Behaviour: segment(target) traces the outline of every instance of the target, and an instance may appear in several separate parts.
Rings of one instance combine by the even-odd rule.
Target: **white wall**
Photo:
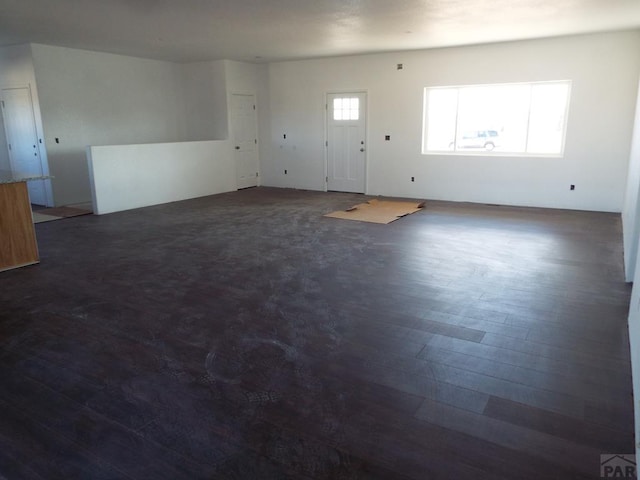
[[[236,190],[236,176],[232,144],[228,141],[203,141],[140,145],[98,146],[88,147],[87,152],[94,213],[103,214]]]
[[[107,213],[219,193],[237,189],[234,151],[229,135],[228,97],[233,93],[257,94],[260,89],[260,72],[266,72],[266,67],[225,60],[178,65],[183,93],[186,131],[185,136],[199,141],[147,144],[91,146],[86,149],[94,211],[99,214]],[[213,141],[201,141],[214,138],[221,137]]]
[[[35,84],[35,76],[33,67],[31,50],[30,45],[26,44],[18,45],[0,48],[0,83],[3,88],[9,88],[22,87],[26,85],[31,85]]]
[[[627,281],[633,281],[633,287],[628,319],[629,337],[631,356],[635,419],[636,454],[640,457],[640,270],[638,253],[640,238],[640,188],[640,84],[636,108],[636,112],[630,157],[626,192],[622,215],[623,229],[625,273]]]
[[[633,393],[634,398],[636,454],[640,456],[640,261],[640,257],[637,257],[634,267],[635,275],[633,279],[633,284],[628,321],[630,347],[631,355]]]
[[[234,93],[251,94],[258,96],[257,92],[260,88],[260,80],[259,75],[261,70],[266,70],[265,66],[227,60],[220,60],[187,64],[181,65],[182,73],[187,125],[186,140],[191,141],[215,139],[220,140],[229,138],[230,126],[229,107],[230,95]],[[257,97],[257,103],[261,103]]]
[[[257,94],[259,87],[259,75],[261,70],[266,69],[266,65],[260,65],[234,61],[229,60],[225,60],[225,69],[227,89],[230,94],[236,93],[243,94]]]
[[[179,64],[95,52],[34,44],[32,48],[35,73],[37,78],[46,144],[51,172],[54,177],[54,194],[56,206],[89,201],[91,197],[85,149],[89,145],[99,145],[162,142],[172,142],[182,140],[185,134],[185,115],[181,73]]]
[[[228,93],[238,91],[254,93],[258,90],[255,65],[223,60],[190,64],[180,64],[95,52],[42,45],[32,45],[34,66],[40,90],[40,101],[50,165],[54,181],[55,202],[59,205],[85,202],[91,199],[85,149],[88,145],[116,145],[228,139],[229,134]]]
[[[640,237],[640,222],[638,216],[640,213],[640,198],[639,194],[640,190],[640,93],[637,99],[636,113],[631,148],[625,199],[622,211],[625,273],[627,281],[632,281],[635,275],[635,271],[636,259],[638,251],[638,240]]]
[[[225,61],[201,62],[181,65],[186,117],[186,131],[185,140],[189,141],[208,140],[220,140],[228,138],[228,120],[226,67]]]
[[[275,63],[269,69],[270,120],[271,124],[270,148],[262,158],[263,185],[323,190],[325,186],[325,93],[333,91],[366,91],[368,95],[368,167],[367,193],[449,200],[621,212],[624,194],[640,62],[640,32],[634,31],[456,48]],[[573,85],[564,158],[490,157],[421,154],[423,88],[433,86],[555,80],[572,79]],[[404,70],[396,70],[397,63],[404,63]],[[576,191],[569,191],[569,184],[576,184]],[[391,141],[385,142],[384,135],[391,135]]]
[[[31,93],[37,137],[42,141],[44,137],[38,90],[34,71],[31,46],[27,44],[0,47],[0,89],[29,87]],[[10,169],[10,163],[3,121],[0,114],[0,168]],[[39,143],[38,147],[43,169],[43,174],[48,175],[50,172],[46,147],[44,143]],[[43,182],[47,199],[47,205],[53,206],[53,194],[51,182],[47,180]]]

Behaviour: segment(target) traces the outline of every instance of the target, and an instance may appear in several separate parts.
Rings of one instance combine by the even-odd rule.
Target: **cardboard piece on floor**
[[[392,201],[373,199],[365,203],[356,205],[344,211],[337,211],[326,214],[325,217],[338,218],[342,219],[360,221],[383,224],[388,224],[402,217],[416,212],[423,208],[425,202]]]

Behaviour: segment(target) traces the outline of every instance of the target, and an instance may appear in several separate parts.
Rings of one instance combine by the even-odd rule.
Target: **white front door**
[[[254,95],[232,94],[231,99],[231,119],[232,137],[234,142],[236,165],[237,188],[240,189],[257,186],[258,182],[258,162],[257,139],[257,118],[255,106],[255,99]]]
[[[2,89],[2,110],[9,153],[10,164],[13,172],[18,174],[37,175],[42,175],[43,171],[30,89],[27,87],[6,89]],[[27,181],[28,190],[31,204],[47,205],[46,192],[44,181]]]
[[[327,99],[328,120],[327,133],[328,160],[327,165],[327,190],[334,191],[365,193],[366,137],[366,94],[362,92],[352,93],[328,94]]]

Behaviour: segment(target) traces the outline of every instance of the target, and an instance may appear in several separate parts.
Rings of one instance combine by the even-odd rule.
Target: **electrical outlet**
[[[415,181],[415,177],[412,176],[411,178],[411,182],[414,182]]]
[[[571,184],[570,186],[570,190],[573,190],[571,191],[575,190],[575,185]]]
[[[287,175],[287,171],[285,168],[284,173],[286,175]]]
[[[391,139],[390,135],[385,135],[385,141],[390,141],[390,137]]]

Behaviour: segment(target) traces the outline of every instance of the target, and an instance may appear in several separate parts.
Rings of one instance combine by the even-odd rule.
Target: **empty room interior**
[[[640,258],[640,4],[635,0],[486,0],[367,2],[84,0],[0,0],[0,479],[567,479],[634,478],[640,428]]]

